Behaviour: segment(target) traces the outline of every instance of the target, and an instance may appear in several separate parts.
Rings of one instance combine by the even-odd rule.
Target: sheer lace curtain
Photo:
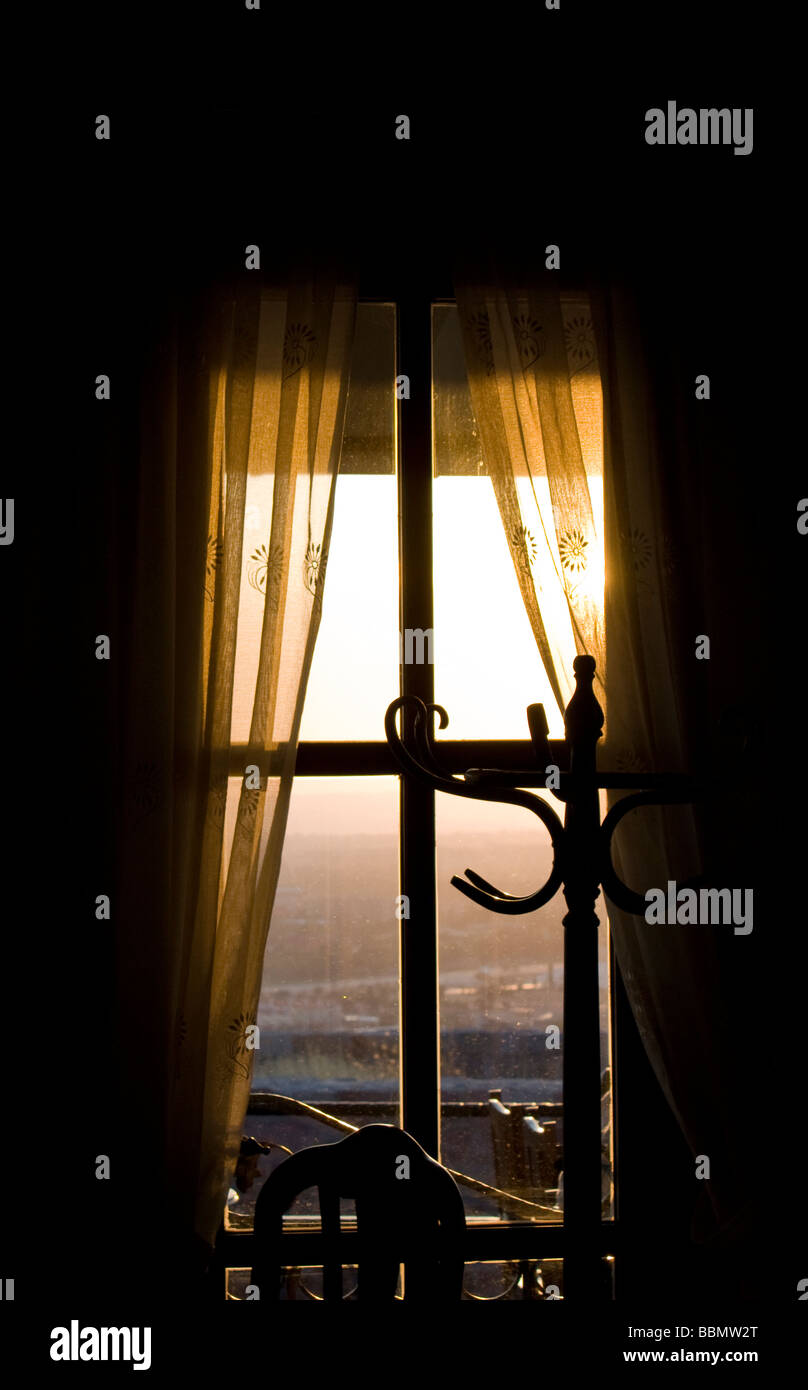
[[[262,1044],[255,1028],[264,955],[286,824],[302,708],[320,618],[355,323],[356,291],[353,284],[297,276],[292,282],[225,297],[177,316],[154,353],[145,382],[131,607],[127,622],[123,771],[125,794],[118,962],[122,1079],[132,1136],[131,1182],[149,1195],[154,1216],[167,1222],[185,1247],[194,1238],[200,1251],[214,1242],[239,1147],[256,1047]],[[246,745],[242,766],[231,768],[230,744]]]
[[[604,672],[601,403],[591,316],[587,300],[536,288],[521,290],[481,283],[470,278],[456,284],[471,398],[484,458],[499,507],[522,598],[560,711],[564,711],[575,686],[571,665],[576,654],[590,653],[597,661],[597,691],[602,701]]]
[[[676,472],[688,449],[683,412],[671,411],[672,430],[665,442],[646,363],[647,345],[631,315],[630,301],[617,295],[574,295],[474,278],[465,268],[455,282],[473,408],[527,615],[561,710],[573,691],[572,660],[581,651],[594,656],[600,681],[595,688],[606,717],[600,764],[623,771],[704,771],[697,730],[694,639],[705,619],[694,604],[693,510],[669,479],[696,479],[695,462]],[[738,1094],[725,987],[717,928],[656,929],[609,904],[609,916],[619,963],[647,1053],[693,1152],[711,1156],[711,1194],[718,1223],[729,1221],[744,1200],[736,1166],[745,1111]],[[693,807],[635,811],[620,825],[614,843],[617,872],[638,892],[703,872],[704,829]]]

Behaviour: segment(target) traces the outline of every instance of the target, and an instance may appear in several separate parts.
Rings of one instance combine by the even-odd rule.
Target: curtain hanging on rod
[[[132,1121],[131,1183],[152,1194],[155,1216],[202,1252],[213,1245],[236,1160],[250,1088],[262,967],[280,863],[305,692],[321,614],[355,323],[356,285],[346,279],[298,273],[281,283],[214,295],[175,312],[151,355],[143,386],[134,549],[128,579],[131,606],[124,652],[122,779],[125,791],[118,936],[118,1021],[124,1043],[122,1089]],[[230,764],[230,743],[248,744],[250,755],[234,777]]]

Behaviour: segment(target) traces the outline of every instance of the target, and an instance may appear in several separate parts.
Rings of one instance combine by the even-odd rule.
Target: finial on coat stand
[[[604,715],[593,689],[596,666],[594,658],[588,655],[579,655],[572,661],[576,682],[576,688],[566,708],[564,719],[567,739],[573,754],[582,750],[583,746],[591,742],[591,750],[593,758],[596,742],[602,735]]]
[[[527,720],[537,766],[543,769],[552,761],[552,757],[549,742],[549,728],[543,703],[536,703],[527,706]]]

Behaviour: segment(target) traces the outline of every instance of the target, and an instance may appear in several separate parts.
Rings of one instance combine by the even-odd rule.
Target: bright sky
[[[447,737],[528,738],[525,707],[537,699],[545,703],[553,737],[563,736],[563,722],[550,692],[523,604],[489,477],[453,477],[436,478],[433,488],[434,520],[434,575],[435,695],[451,716]],[[340,476],[322,619],[308,690],[300,739],[383,738],[383,713],[399,691],[398,642],[398,560],[395,477]]]
[[[563,737],[563,721],[550,690],[523,604],[489,477],[451,476],[434,479],[434,559],[435,695],[450,713],[446,738],[529,738],[525,707],[536,700],[544,703],[552,737]],[[343,475],[338,480],[334,524],[321,623],[301,729],[301,740],[384,738],[383,713],[399,692],[398,639],[398,550],[396,520],[396,480],[394,476]],[[373,829],[389,799],[389,791],[373,778],[364,787],[340,796],[348,820],[359,834]],[[468,826],[467,807],[457,799],[441,795],[441,822],[447,830]],[[310,803],[312,815],[327,814],[321,791],[298,778],[295,796]],[[478,804],[481,829],[499,812]],[[534,819],[524,811],[520,817],[528,830]],[[596,528],[601,523],[596,495]]]

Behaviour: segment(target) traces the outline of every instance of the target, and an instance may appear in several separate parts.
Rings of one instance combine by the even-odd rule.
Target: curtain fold
[[[753,803],[755,729],[765,698],[765,671],[748,660],[761,632],[759,601],[747,560],[755,541],[730,486],[738,471],[731,440],[714,436],[709,415],[693,416],[694,379],[677,333],[677,307],[660,291],[652,322],[634,293],[615,288],[592,294],[604,389],[607,684],[609,695],[611,745],[626,765],[641,771],[691,772],[714,781],[713,799],[706,803],[644,809],[627,817],[613,838],[613,859],[620,877],[638,891],[692,880],[704,886],[748,888],[762,907]],[[647,1054],[693,1154],[709,1158],[709,1180],[694,1183],[694,1234],[700,1239],[738,1237],[753,1209],[754,1187],[749,1162],[749,1102],[758,1067],[742,1046],[748,1027],[746,995],[755,975],[760,935],[738,934],[728,925],[652,925],[609,904],[609,916],[621,972]],[[698,636],[709,636],[715,646],[710,659],[696,659]],[[743,612],[751,646],[736,639],[738,613]]]
[[[294,275],[287,282],[217,295],[177,311],[151,356],[142,388],[142,421],[125,648],[121,919],[117,935],[121,1084],[132,1126],[131,1179],[180,1238],[212,1246],[238,1152],[256,1050],[262,1047],[256,1016],[267,937],[283,845],[303,703],[321,612],[355,324],[356,286],[350,277]],[[231,769],[231,744],[246,745],[243,768]]]
[[[692,446],[686,409],[653,376],[647,361],[651,348],[633,314],[631,296],[596,292],[580,295],[478,275],[465,266],[455,281],[472,405],[527,614],[560,709],[573,693],[572,660],[581,651],[595,657],[601,684],[595,690],[607,716],[600,763],[618,771],[717,771],[706,763],[712,745],[694,637],[709,632],[707,611],[718,615],[724,576],[719,565],[699,575],[698,480],[707,463]],[[732,1222],[747,1199],[738,1161],[746,1115],[739,1089],[737,1002],[728,998],[728,962],[741,940],[720,927],[656,927],[608,905],[617,956],[640,1033],[657,1077],[692,1150],[711,1157],[709,1191],[717,1224]],[[717,886],[742,883],[740,857],[729,852],[728,825],[738,833],[747,801],[736,760],[735,776],[722,801],[706,812],[690,806],[633,812],[621,825],[613,843],[617,872],[637,891],[703,875],[706,864],[737,877],[710,879]],[[737,649],[721,687],[724,728],[743,718],[752,701],[736,703],[743,684],[743,660]],[[679,366],[679,393],[682,397],[687,379]]]
[[[572,662],[576,654],[587,653],[596,658],[601,698],[604,661],[603,618],[603,546],[595,510],[602,477],[595,342],[588,305],[582,297],[564,297],[540,287],[517,288],[468,278],[458,279],[456,290],[472,404],[480,433],[483,456],[493,486],[523,601],[559,709],[562,713],[573,692]]]

